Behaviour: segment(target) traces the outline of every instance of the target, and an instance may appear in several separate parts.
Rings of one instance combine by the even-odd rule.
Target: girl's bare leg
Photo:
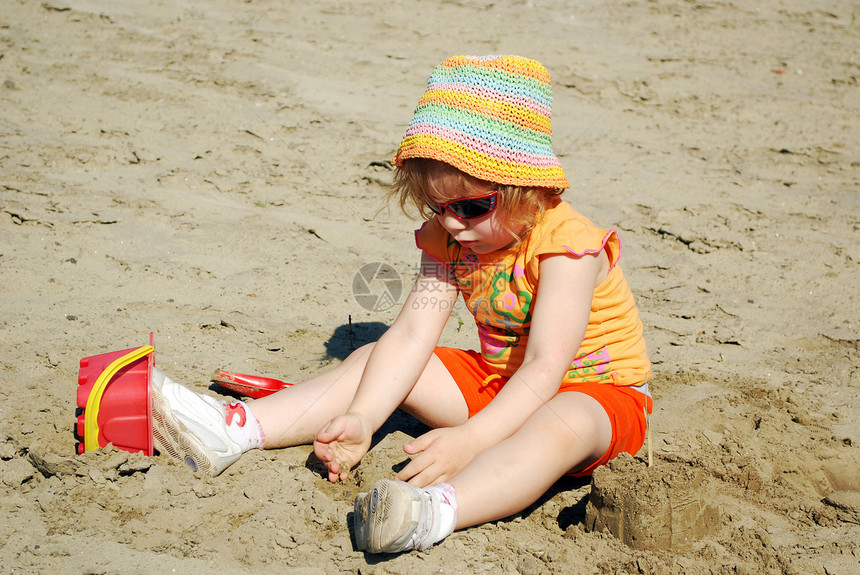
[[[601,405],[591,397],[577,392],[565,392],[556,396],[533,415],[513,436],[483,452],[449,482],[455,487],[459,509],[456,528],[459,529],[507,517],[524,509],[536,501],[560,478],[572,469],[583,468],[601,457],[609,447],[612,433],[610,420]]]
[[[312,443],[317,434],[330,419],[346,412],[354,397],[374,343],[355,350],[342,364],[329,371],[249,404],[255,417],[260,421],[266,440],[266,448],[275,448]],[[468,409],[455,382],[440,360],[434,354],[412,391],[401,407],[432,427],[458,425],[467,419]]]

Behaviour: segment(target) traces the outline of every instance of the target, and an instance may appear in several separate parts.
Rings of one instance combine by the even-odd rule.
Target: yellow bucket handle
[[[98,441],[99,429],[97,419],[102,396],[108,384],[120,369],[155,351],[152,345],[145,345],[115,360],[103,371],[92,388],[87,401],[84,417],[84,446],[86,452],[101,448]]]

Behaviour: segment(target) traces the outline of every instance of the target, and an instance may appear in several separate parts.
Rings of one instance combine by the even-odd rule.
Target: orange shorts
[[[574,391],[586,394],[599,402],[609,417],[612,428],[612,438],[609,448],[600,458],[585,469],[571,474],[575,476],[590,476],[596,468],[608,462],[622,452],[627,452],[634,456],[644,444],[646,425],[645,412],[652,413],[652,399],[644,393],[626,386],[615,386],[607,384],[566,382],[562,384],[558,393]],[[443,363],[456,382],[467,404],[470,418],[487,406],[508,380],[493,372],[478,352],[437,346],[435,353]]]

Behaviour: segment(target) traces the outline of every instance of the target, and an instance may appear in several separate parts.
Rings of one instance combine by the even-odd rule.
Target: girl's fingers
[[[338,438],[341,434],[343,430],[338,426],[336,425],[336,421],[332,420],[317,434],[317,441],[324,443],[328,443]]]
[[[330,451],[327,455],[325,463],[328,470],[328,480],[333,483],[335,483],[341,479],[345,480],[348,476],[349,466],[343,463],[335,457],[333,451]]]
[[[405,444],[403,448],[406,453],[410,455],[414,455],[423,451],[433,442],[433,430],[420,436]]]
[[[318,438],[314,443],[313,446],[314,453],[318,459],[325,463],[331,462],[332,458],[331,450],[327,444],[320,442]]]
[[[419,455],[411,460],[407,465],[396,474],[395,479],[402,481],[409,481],[416,476],[423,472],[432,461]]]
[[[420,488],[435,484],[442,480],[436,469],[432,465],[414,476],[407,481],[410,485]]]

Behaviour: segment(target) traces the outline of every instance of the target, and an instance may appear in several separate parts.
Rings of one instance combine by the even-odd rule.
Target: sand
[[[0,569],[5,573],[687,573],[860,573],[860,373],[858,369],[860,217],[860,9],[849,1],[670,1],[371,2],[8,0],[0,4],[0,400]],[[397,305],[368,306],[354,297],[354,276],[365,264],[387,263],[406,287],[416,272],[415,221],[383,205],[389,162],[433,65],[452,54],[516,53],[540,59],[554,76],[554,144],[573,185],[564,198],[603,227],[618,227],[624,245],[622,264],[637,296],[654,365],[653,467],[644,451],[607,466],[590,481],[562,481],[534,506],[511,518],[456,533],[428,552],[372,557],[355,550],[347,524],[354,496],[406,460],[401,444],[422,427],[400,413],[377,435],[378,443],[346,484],[327,484],[307,447],[249,453],[217,479],[197,476],[165,456],[147,457],[110,448],[76,456],[75,397],[80,358],[146,344],[154,331],[157,366],[194,389],[209,392],[209,375],[218,368],[297,381],[338,364],[352,348],[377,338],[396,316]],[[442,339],[445,344],[474,348],[476,337],[465,310],[457,308]],[[394,284],[376,281],[368,289],[381,296]]]

